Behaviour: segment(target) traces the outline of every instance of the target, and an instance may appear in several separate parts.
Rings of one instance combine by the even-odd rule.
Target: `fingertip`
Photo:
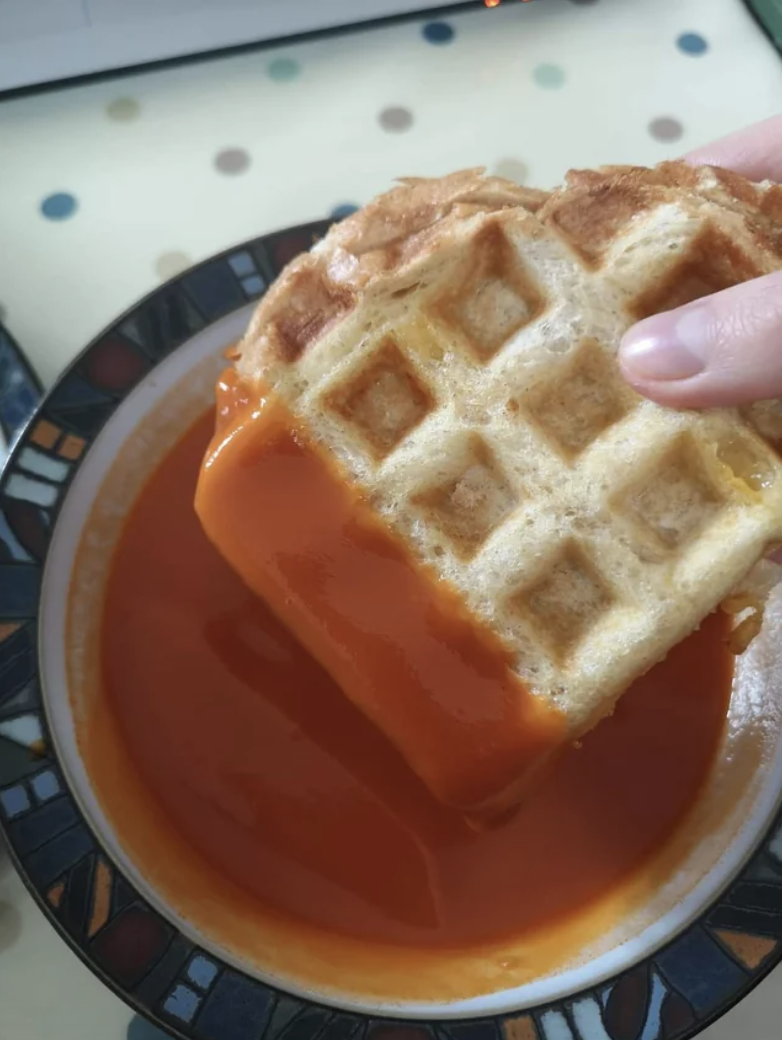
[[[724,168],[743,175],[752,180],[760,181],[765,179],[782,180],[782,153],[779,148],[782,137],[782,115],[777,114],[763,121],[741,129],[715,142],[711,142],[689,152],[682,158],[693,165],[711,165]]]
[[[692,308],[657,315],[638,324],[627,333],[620,344],[620,365],[630,378],[647,382],[662,382],[686,380],[700,373],[706,367],[703,350],[693,349],[693,342],[697,343],[701,339],[700,326],[706,325],[706,317],[700,313],[700,308]],[[696,335],[692,335],[689,325],[697,325]]]

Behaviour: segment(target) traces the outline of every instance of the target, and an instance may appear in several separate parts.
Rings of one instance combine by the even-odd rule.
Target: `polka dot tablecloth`
[[[492,9],[471,11],[434,21],[412,21],[42,93],[0,103],[0,315],[48,384],[88,340],[139,297],[191,264],[244,239],[300,221],[348,213],[399,175],[440,174],[459,167],[481,165],[512,179],[543,187],[554,185],[569,166],[617,162],[653,163],[782,109],[782,62],[739,0],[506,0]],[[159,1035],[110,994],[63,944],[36,909],[0,850],[0,1040],[152,1040]],[[708,1033],[709,1040],[778,1038],[782,992],[774,977]]]

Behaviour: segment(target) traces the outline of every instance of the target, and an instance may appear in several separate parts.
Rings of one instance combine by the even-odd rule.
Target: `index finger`
[[[782,183],[782,115],[777,115],[691,152],[686,157],[687,161],[698,165],[705,164],[720,166],[741,174],[753,181],[771,180]]]

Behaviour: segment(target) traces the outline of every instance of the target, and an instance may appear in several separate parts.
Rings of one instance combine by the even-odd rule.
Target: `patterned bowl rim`
[[[152,907],[121,873],[90,828],[69,791],[49,733],[40,691],[37,654],[37,626],[41,575],[58,512],[82,457],[113,411],[156,364],[203,329],[259,298],[284,265],[326,231],[331,222],[323,219],[253,239],[197,264],[150,293],[98,336],[68,366],[22,430],[0,476],[0,828],[18,872],[40,908],[75,953],[111,989],[137,1012],[182,1040],[369,1040],[458,1040],[689,1040],[740,1001],[782,960],[782,813],[778,813],[757,849],[720,897],[663,947],[625,971],[584,990],[539,1007],[481,1018],[448,1019],[394,1018],[336,1009],[291,995],[248,976],[197,945]]]
[[[20,420],[14,419],[13,423],[7,422],[0,408],[0,436],[4,439],[7,446],[6,457],[0,457],[0,476],[4,467],[6,459],[10,457],[16,442],[21,436],[30,420],[39,406],[44,393],[44,387],[32,363],[15,338],[4,324],[0,321],[0,350],[6,351],[11,357],[16,368],[22,376],[29,395],[29,401],[23,403],[27,415]]]

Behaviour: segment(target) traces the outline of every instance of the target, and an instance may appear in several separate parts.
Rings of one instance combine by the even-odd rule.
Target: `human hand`
[[[645,319],[628,331],[621,344],[619,358],[625,377],[640,394],[671,407],[704,407],[743,404],[762,399],[782,397],[782,271],[749,281],[669,312]],[[687,155],[689,162],[726,167],[755,181],[768,179],[782,183],[782,116],[776,116]]]

